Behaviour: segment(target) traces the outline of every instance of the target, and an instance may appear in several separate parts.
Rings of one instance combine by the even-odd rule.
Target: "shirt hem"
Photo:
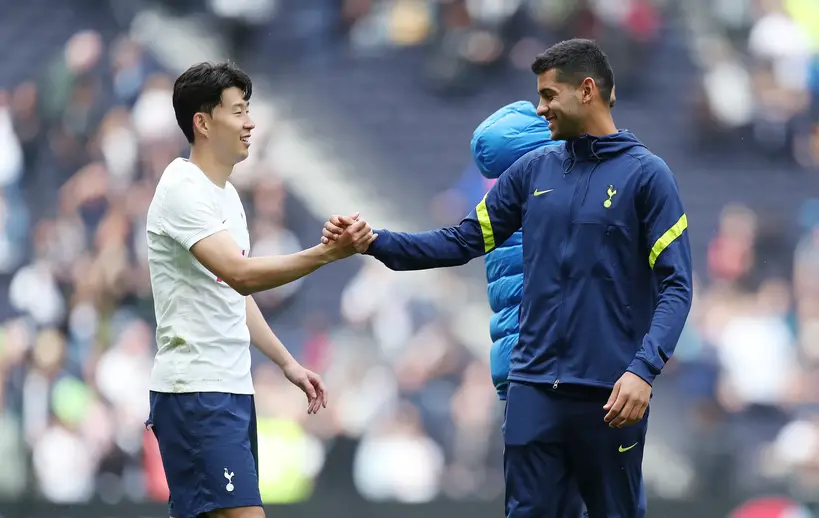
[[[168,394],[201,393],[206,392],[223,393],[241,395],[254,395],[256,390],[252,387],[248,388],[240,388],[220,386],[209,384],[185,384],[183,388],[177,388],[167,385],[157,385],[151,384],[149,390],[153,392]]]

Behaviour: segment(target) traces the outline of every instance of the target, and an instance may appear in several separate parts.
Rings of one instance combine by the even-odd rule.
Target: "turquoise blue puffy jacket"
[[[494,314],[490,321],[490,336],[493,342],[490,354],[490,367],[493,383],[501,400],[505,399],[511,349],[517,344],[519,332],[519,315],[523,284],[522,232],[518,231],[496,249],[485,256],[489,304]],[[475,129],[471,143],[471,151],[477,166],[486,178],[497,178],[510,166],[528,152],[553,143],[547,122],[536,114],[534,105],[526,101],[519,101],[503,107],[490,116]]]

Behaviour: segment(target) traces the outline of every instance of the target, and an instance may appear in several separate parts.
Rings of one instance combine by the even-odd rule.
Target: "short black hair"
[[[531,67],[532,72],[539,75],[553,69],[557,69],[559,81],[578,84],[587,77],[593,78],[596,82],[603,100],[608,104],[614,84],[614,73],[608,58],[601,48],[593,40],[583,39],[571,39],[556,44],[537,56]]]
[[[174,84],[172,101],[176,119],[179,126],[189,143],[193,144],[195,135],[193,121],[194,114],[202,112],[212,114],[214,108],[220,104],[223,91],[233,87],[239,88],[243,93],[244,100],[249,101],[252,94],[252,82],[249,76],[243,71],[230,62],[220,63],[203,62],[191,66],[177,78]]]

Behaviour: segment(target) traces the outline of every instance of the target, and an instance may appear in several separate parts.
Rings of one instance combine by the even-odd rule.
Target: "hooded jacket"
[[[491,251],[523,227],[523,287],[518,344],[512,350],[508,380],[550,385],[556,390],[563,384],[611,389],[624,372],[630,371],[651,384],[672,355],[690,309],[692,297],[692,274],[687,219],[674,177],[664,161],[652,153],[629,131],[602,136],[585,135],[527,153],[507,170],[468,217],[457,226],[417,234],[377,230],[379,237],[366,252],[394,270],[413,270],[460,265]]]

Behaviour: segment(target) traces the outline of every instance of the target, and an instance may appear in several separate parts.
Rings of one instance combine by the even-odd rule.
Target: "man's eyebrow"
[[[557,93],[558,92],[554,89],[550,87],[545,87],[540,89],[539,88],[538,92],[540,95],[544,95]]]
[[[232,105],[233,108],[248,107],[250,106],[250,103],[251,102],[242,100],[237,102]]]

